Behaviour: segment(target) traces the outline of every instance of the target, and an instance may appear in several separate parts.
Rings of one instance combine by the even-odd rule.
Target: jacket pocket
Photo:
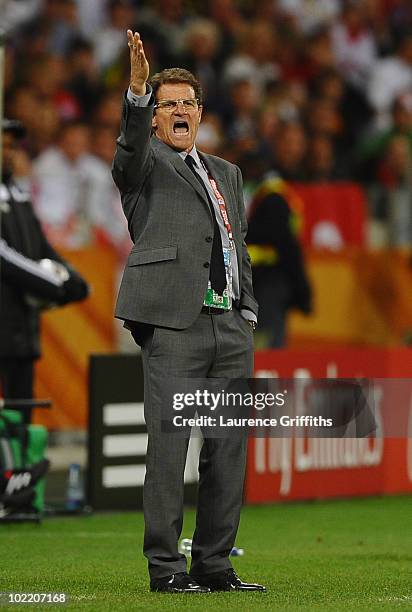
[[[160,248],[148,249],[140,251],[132,251],[129,256],[127,264],[129,266],[136,266],[144,264],[159,262],[164,261],[172,260],[176,259],[177,255],[177,245],[162,247]]]

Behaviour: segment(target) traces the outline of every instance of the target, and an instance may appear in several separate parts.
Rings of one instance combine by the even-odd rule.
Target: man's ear
[[[157,128],[157,120],[156,115],[153,115],[152,120],[152,129],[155,131]]]
[[[201,104],[198,109],[199,115],[199,123],[200,123],[202,115],[203,107]]]

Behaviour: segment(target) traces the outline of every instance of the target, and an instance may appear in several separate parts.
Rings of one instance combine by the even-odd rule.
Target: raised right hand
[[[149,76],[149,65],[145,55],[142,41],[138,32],[133,33],[131,30],[127,30],[128,44],[130,52],[130,65],[131,69],[130,84],[131,91],[135,94],[141,96],[146,93],[146,82]]]

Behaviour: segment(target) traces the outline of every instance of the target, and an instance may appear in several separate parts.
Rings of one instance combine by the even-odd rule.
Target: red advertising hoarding
[[[343,183],[335,184],[331,183],[315,184],[294,183],[293,188],[303,202],[303,215],[304,221],[302,239],[304,246],[315,248],[330,248],[338,251],[346,246],[363,246],[365,242],[367,213],[367,205],[364,192],[358,185],[351,183]]]
[[[384,437],[368,438],[251,438],[249,444],[246,489],[246,502],[253,503],[389,493],[412,492],[412,392],[409,397],[404,398],[406,414],[405,436],[393,438]],[[255,354],[255,377],[305,378],[367,377],[374,378],[412,378],[412,349],[341,349],[334,350],[310,351],[263,351]],[[385,415],[381,426],[385,433]]]

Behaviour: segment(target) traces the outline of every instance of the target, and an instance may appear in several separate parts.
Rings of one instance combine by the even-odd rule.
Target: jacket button
[[[206,262],[203,264],[204,268],[208,268],[210,267],[210,263],[208,262]]]
[[[213,239],[211,236],[208,236],[205,238],[206,242],[211,243]]]

